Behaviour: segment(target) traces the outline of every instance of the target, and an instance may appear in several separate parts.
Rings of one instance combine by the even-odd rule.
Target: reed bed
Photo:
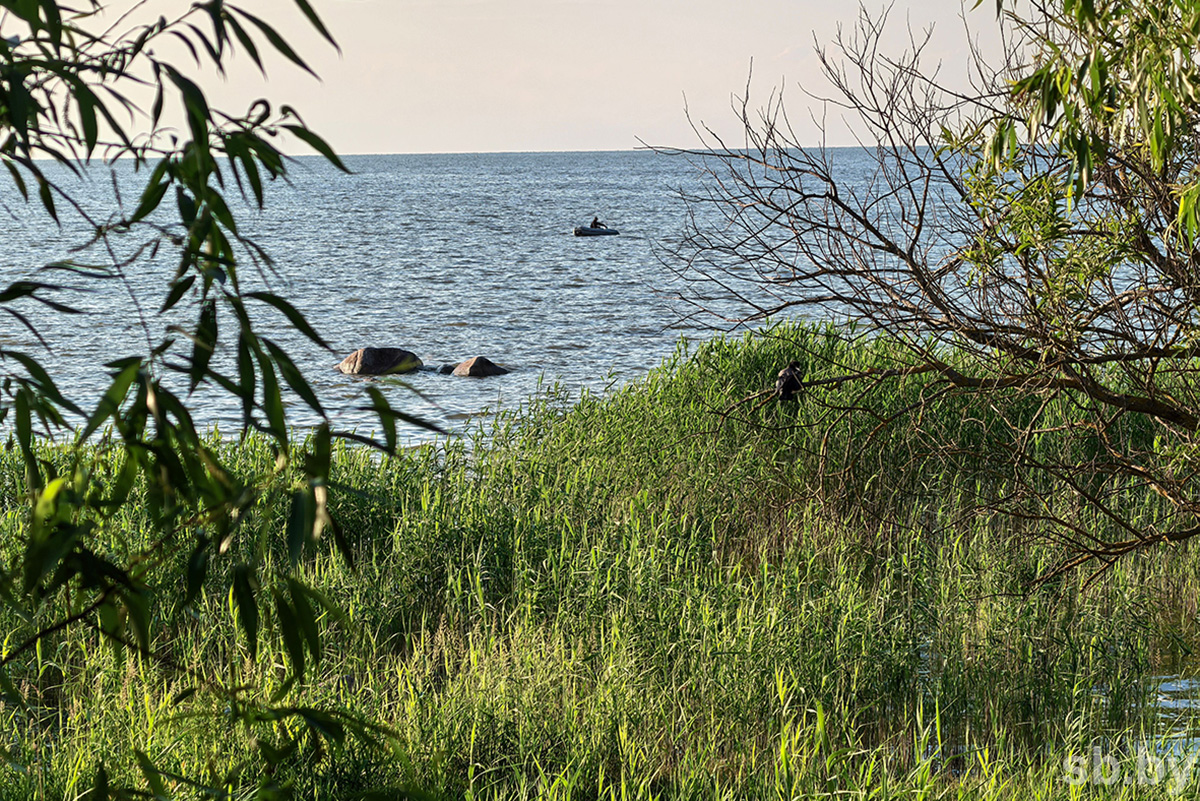
[[[352,567],[330,545],[305,559],[300,574],[342,610],[326,619],[325,653],[298,693],[298,702],[350,710],[388,726],[391,738],[329,751],[314,744],[296,753],[286,780],[297,798],[334,799],[384,784],[395,798],[723,799],[824,797],[1011,798],[1137,797],[1181,789],[1170,782],[1068,782],[1063,761],[1075,755],[1114,755],[1130,774],[1137,748],[1149,743],[1160,758],[1191,735],[1189,718],[1165,724],[1155,701],[1157,675],[1187,673],[1197,636],[1198,554],[1187,546],[1126,559],[1086,592],[1082,573],[1034,585],[1062,552],[1007,520],[979,512],[980,501],[1010,486],[992,450],[1004,422],[1037,412],[1028,400],[977,408],[968,395],[922,409],[916,381],[883,383],[870,392],[833,384],[792,404],[746,399],[770,386],[781,365],[798,358],[811,378],[894,365],[900,356],[873,342],[847,348],[827,329],[782,324],[742,339],[720,339],[678,354],[646,378],[606,397],[565,398],[555,390],[467,435],[386,458],[349,445],[336,450],[332,510],[358,555]],[[14,671],[29,706],[5,703],[0,798],[77,798],[102,758],[115,781],[138,782],[134,747],[178,774],[227,777],[228,798],[252,797],[256,786],[232,773],[254,739],[224,723],[219,703],[203,692],[177,703],[187,675],[113,650],[84,632],[66,631],[48,640]],[[174,660],[271,694],[285,680],[285,646],[268,640],[252,662],[240,642],[220,572],[188,608],[155,608],[155,645]],[[25,524],[19,462],[0,453],[0,537],[8,560]],[[264,506],[242,547],[268,570],[287,564],[281,541],[288,508]],[[266,465],[272,457],[265,443],[251,438],[220,445],[228,463]],[[105,531],[115,552],[138,545],[149,527],[132,512]],[[13,642],[31,625],[9,615],[3,622]],[[908,406],[917,411],[881,428],[890,411]]]

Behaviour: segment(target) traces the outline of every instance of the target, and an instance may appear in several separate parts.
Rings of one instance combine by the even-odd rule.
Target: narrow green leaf
[[[322,36],[340,52],[340,48],[337,43],[320,18],[307,0],[296,0],[297,4],[313,26]]]
[[[261,354],[259,359],[262,387],[262,406],[267,418],[268,430],[279,442],[285,453],[289,452],[288,433],[286,427],[286,418],[279,384],[271,361],[265,354]]]
[[[108,776],[102,761],[97,766],[96,771],[91,788],[82,796],[82,801],[109,801],[111,794]]]
[[[195,25],[190,23],[186,26],[193,32],[195,38],[199,40],[212,61],[214,66],[219,74],[224,75],[224,67],[222,55],[223,47],[221,43],[220,25],[219,18],[214,14],[218,27],[218,37],[216,46],[213,44],[202,30]]]
[[[221,194],[210,187],[205,195],[204,199],[212,215],[225,229],[235,234],[238,230],[236,217],[232,213]],[[219,252],[231,254],[231,250],[225,245]],[[229,256],[226,263],[233,264],[233,259]]]
[[[257,659],[259,615],[255,590],[257,583],[255,579],[253,567],[244,563],[234,566],[231,592],[237,607],[239,624],[246,638],[252,661]]]
[[[293,675],[299,680],[303,678],[305,671],[305,649],[296,617],[284,594],[276,590],[274,594],[276,613],[280,632],[288,655],[293,667]]]
[[[242,165],[253,194],[257,206],[261,209],[264,204],[264,190],[261,176],[259,172],[258,165],[248,149],[239,154],[239,159]]]
[[[39,177],[38,182],[39,196],[46,211],[55,222],[59,222],[51,187],[48,181]]]
[[[305,458],[305,471],[311,482],[325,483],[329,477],[332,455],[332,444],[329,423],[321,423],[313,433],[311,440],[311,447]]]
[[[143,653],[150,653],[150,611],[148,594],[143,591],[133,591],[123,594],[128,621],[137,641],[139,647]]]
[[[256,375],[252,352],[245,333],[239,334],[238,349],[239,396],[242,402],[243,418],[243,427],[250,425],[255,401]]]
[[[207,372],[208,365],[215,350],[218,337],[217,312],[215,300],[210,298],[202,307],[196,329],[193,338],[193,346],[190,371],[189,392],[194,392],[197,387],[204,379]]]
[[[285,124],[283,127],[315,150],[341,171],[347,173],[351,172],[324,139],[314,133],[306,127],[301,125]]]
[[[397,445],[396,416],[390,405],[381,391],[376,387],[368,386],[366,390],[372,402],[371,409],[375,411],[382,427],[385,439],[385,449],[387,453],[394,454]]]
[[[270,696],[269,703],[274,704],[278,703],[284,699],[295,685],[297,679],[295,675],[290,675],[286,679]]]
[[[305,587],[295,579],[287,578],[287,584],[297,622],[306,640],[309,651],[312,655],[314,664],[319,663],[321,651],[319,628],[315,611],[309,600]]]
[[[164,103],[164,97],[163,86],[160,78],[157,82],[157,86],[151,113],[151,128],[156,129],[160,120]]]
[[[169,78],[179,89],[183,100],[193,138],[194,144],[206,152],[208,144],[208,123],[211,117],[211,113],[204,93],[196,84],[171,67],[164,65]]]
[[[190,228],[195,220],[197,212],[197,206],[195,201],[188,192],[185,191],[183,187],[177,185],[176,190],[177,207],[180,214],[180,219],[184,226]]]
[[[197,694],[197,689],[194,687],[188,687],[173,696],[171,700],[172,706],[178,706],[191,698]]]
[[[311,488],[304,490],[297,491],[293,494],[287,529],[287,539],[290,562],[293,568],[297,565],[302,554],[304,545],[312,539],[315,521],[315,509],[316,505]]]
[[[20,447],[25,465],[27,487],[32,491],[39,490],[42,485],[41,474],[32,446],[32,421],[29,398],[26,390],[22,389],[17,392],[14,398],[15,424],[17,440]]]
[[[36,121],[38,105],[33,99],[24,83],[24,76],[15,73],[8,82],[5,104],[8,108],[7,122],[16,130],[21,140],[28,141],[30,123]],[[40,181],[44,180],[39,172],[34,177]]]
[[[354,572],[356,568],[356,563],[352,547],[340,526],[334,518],[326,522],[333,535],[334,541],[337,548],[351,572]]]
[[[167,175],[169,164],[165,158],[158,164],[148,180],[134,213],[130,217],[127,223],[132,224],[144,219],[155,211],[160,204],[171,182]]]
[[[142,367],[141,360],[134,360],[118,372],[115,376],[113,382],[94,410],[87,424],[76,439],[77,444],[87,440],[108,417],[118,414],[121,404],[125,398],[131,385],[137,377]]]
[[[10,173],[14,184],[22,196],[24,200],[28,201],[28,190],[24,179],[14,163],[8,159],[4,159],[3,163]]]
[[[98,129],[96,111],[96,107],[100,104],[98,99],[82,81],[76,80],[72,82],[72,95],[76,105],[84,135],[85,155],[88,159],[94,151],[98,140]]]
[[[305,63],[287,42],[275,29],[263,20],[242,9],[231,7],[231,11],[238,13],[257,27],[277,51],[302,69],[316,77],[316,73]]]
[[[66,399],[59,391],[55,383],[49,374],[38,361],[27,355],[18,351],[3,351],[3,358],[19,362],[26,370],[37,386],[40,393],[50,400],[78,414],[82,414],[82,410],[77,406]]]
[[[285,351],[264,337],[262,341],[269,351],[285,381],[296,394],[300,396],[311,409],[323,417],[325,416],[324,410],[311,386]]]
[[[188,275],[181,279],[172,282],[170,290],[159,312],[161,314],[173,308],[183,296],[194,284],[196,279],[196,275]]]
[[[331,351],[332,349],[308,322],[304,316],[292,304],[275,294],[266,292],[257,291],[246,294],[248,297],[258,300],[272,306],[284,314],[294,328],[316,344],[326,350]]]
[[[64,28],[58,2],[51,0],[42,0],[40,5],[44,14],[45,26],[56,49],[61,45],[62,36]]]
[[[136,481],[138,469],[138,463],[132,455],[126,455],[121,467],[117,474],[113,485],[112,494],[109,500],[105,502],[106,506],[110,507],[113,513],[119,510],[127,501]]]
[[[196,546],[188,560],[186,574],[186,594],[184,600],[185,605],[191,604],[198,596],[203,588],[207,573],[209,562],[212,542],[208,537],[200,536]]]
[[[107,637],[110,646],[114,664],[119,664],[124,646],[123,642],[124,638],[120,615],[115,603],[108,602],[100,606],[98,611],[101,633]]]
[[[143,751],[136,749],[134,751],[137,762],[151,792],[156,798],[163,799],[169,798],[167,791],[160,772]]]
[[[197,67],[202,65],[198,52],[189,37],[171,27],[167,32],[182,42],[190,53]]]
[[[18,320],[35,338],[44,347],[49,349],[50,345],[42,336],[38,330],[27,317],[13,309],[6,307],[0,307],[0,310]]]
[[[390,413],[397,419],[410,425],[444,435],[448,433],[435,423],[398,410],[393,409]]]
[[[299,708],[297,712],[314,733],[338,744],[344,743],[346,733],[344,725],[330,713],[324,710],[305,708]]]
[[[228,16],[227,21],[235,36],[257,67],[261,73],[265,74],[265,68],[257,47],[250,36],[246,32],[239,22],[232,16]]]
[[[388,404],[381,391],[375,387],[369,386],[365,388],[372,400],[372,406],[358,408],[365,411],[374,411],[383,426],[389,452],[395,447],[395,421],[399,420],[427,430],[442,434],[447,434],[444,430],[434,423],[400,411],[393,408]],[[392,433],[388,436],[389,426]],[[346,438],[344,433],[338,435]]]

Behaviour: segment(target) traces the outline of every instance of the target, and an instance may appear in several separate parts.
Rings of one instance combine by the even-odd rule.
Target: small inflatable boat
[[[592,236],[615,235],[619,234],[619,230],[603,227],[580,226],[574,228],[574,236]]]

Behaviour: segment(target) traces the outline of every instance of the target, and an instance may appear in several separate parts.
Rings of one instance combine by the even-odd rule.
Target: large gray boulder
[[[382,348],[366,347],[355,351],[335,367],[346,375],[376,375],[395,374],[411,372],[424,365],[413,352],[398,348]]]
[[[463,377],[483,377],[503,375],[509,373],[508,370],[493,363],[485,357],[477,356],[458,364],[453,370],[453,375]]]

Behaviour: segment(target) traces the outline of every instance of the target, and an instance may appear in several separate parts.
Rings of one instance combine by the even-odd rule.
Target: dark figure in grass
[[[793,401],[803,388],[803,375],[798,362],[792,361],[782,370],[778,374],[775,391],[780,401]]]

